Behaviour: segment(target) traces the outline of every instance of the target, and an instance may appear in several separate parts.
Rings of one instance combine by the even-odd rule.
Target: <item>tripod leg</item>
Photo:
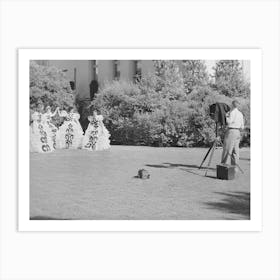
[[[235,164],[242,173],[243,175],[244,173],[244,172],[239,165],[240,164],[235,163]],[[233,158],[233,154],[231,154],[231,158]]]
[[[213,142],[213,143],[209,149],[208,150],[200,165],[199,169],[201,169],[201,168],[208,156],[211,150],[213,149],[215,142]]]
[[[209,160],[207,167],[207,169],[205,173],[205,177],[207,175],[208,169],[210,166],[213,156],[214,152],[216,148],[216,140],[213,145],[213,149],[212,149]]]
[[[243,175],[244,173],[244,172],[239,165],[240,164],[236,164],[236,165],[242,173]]]

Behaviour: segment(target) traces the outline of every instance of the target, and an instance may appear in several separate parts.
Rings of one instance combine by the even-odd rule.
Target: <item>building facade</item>
[[[64,71],[71,84],[72,88],[75,89],[80,99],[90,99],[91,95],[93,81],[97,84],[100,89],[106,82],[109,82],[115,80],[122,80],[133,81],[146,75],[154,71],[152,60],[37,60],[37,63],[43,65],[54,66]],[[244,75],[247,79],[250,79],[250,61],[241,61],[243,69]],[[213,68],[216,62],[214,59],[205,61],[207,69],[211,76],[213,73]],[[180,68],[181,61],[177,60]]]

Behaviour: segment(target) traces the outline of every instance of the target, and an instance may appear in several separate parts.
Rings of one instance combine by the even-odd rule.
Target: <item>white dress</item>
[[[83,131],[79,122],[80,115],[77,113],[69,113],[69,114],[65,111],[60,112],[60,116],[65,117],[65,121],[64,122],[60,127],[57,134],[57,140],[58,148],[63,149],[77,149],[81,147],[83,136]]]
[[[32,123],[30,126],[30,151],[33,152],[45,153],[50,152],[54,150],[52,143],[51,132],[46,124],[46,120],[44,116],[45,115],[38,112],[34,112],[31,117],[32,121]]]
[[[102,115],[98,115],[94,118],[93,116],[88,117],[88,118],[90,122],[84,136],[83,141],[83,149],[85,149],[93,151],[100,151],[105,150],[110,148],[110,134],[108,130],[106,128],[103,122],[103,117]]]
[[[58,130],[56,126],[51,122],[51,119],[53,115],[50,111],[50,113],[45,113],[43,117],[44,121],[45,119],[45,124],[46,124],[51,134],[53,149],[56,149],[57,136],[57,132]]]

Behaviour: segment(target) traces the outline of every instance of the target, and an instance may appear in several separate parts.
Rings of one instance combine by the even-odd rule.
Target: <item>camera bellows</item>
[[[139,171],[138,169],[138,178],[143,179],[149,179],[150,177],[150,175],[148,171],[144,169],[140,169]]]
[[[210,115],[215,122],[220,124],[221,126],[225,126],[226,124],[226,113],[230,111],[230,106],[224,103],[215,103],[209,106]]]

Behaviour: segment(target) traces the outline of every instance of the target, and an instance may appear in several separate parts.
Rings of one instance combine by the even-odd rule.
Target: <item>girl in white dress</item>
[[[51,111],[51,107],[49,106],[47,106],[46,109],[46,111],[44,115],[44,118],[46,122],[46,124],[49,129],[51,133],[52,143],[54,149],[56,149],[57,136],[56,135],[58,130],[56,126],[51,122],[52,117],[53,117],[57,114],[58,108],[57,106],[56,110],[52,113]]]
[[[43,107],[43,105],[39,105],[37,110],[33,113],[32,114],[31,118],[32,122],[30,126],[30,151],[32,152],[36,152],[43,153],[52,152],[54,149],[52,143],[51,132],[46,124],[46,120],[44,116]]]
[[[81,147],[83,136],[83,131],[81,126],[79,122],[80,115],[77,112],[75,108],[72,108],[68,114],[65,110],[60,111],[58,108],[58,113],[60,117],[64,117],[65,119],[64,123],[61,125],[58,131],[57,136],[58,148],[63,149],[77,149]]]
[[[110,134],[108,130],[106,128],[103,122],[103,116],[101,115],[97,115],[97,111],[94,111],[92,116],[88,116],[89,123],[83,139],[83,149],[85,149],[93,151],[101,151],[110,148]]]

